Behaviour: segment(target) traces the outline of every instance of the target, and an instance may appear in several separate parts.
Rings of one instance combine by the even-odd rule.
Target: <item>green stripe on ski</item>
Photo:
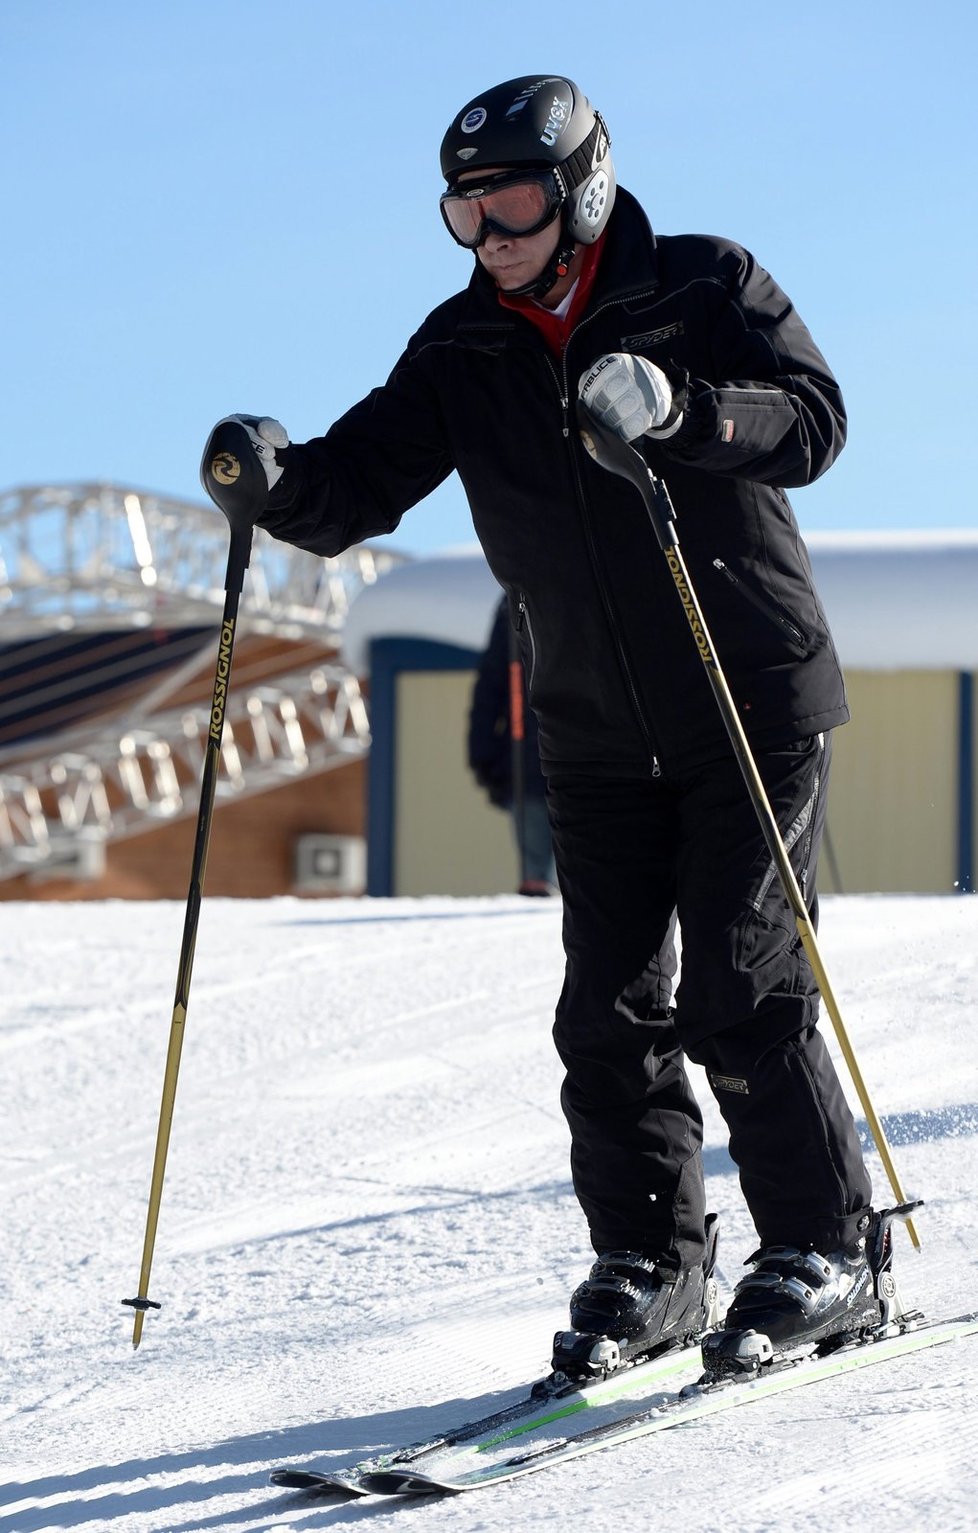
[[[613,1444],[631,1441],[657,1432],[704,1419],[723,1411],[890,1360],[978,1334],[978,1318],[974,1316],[935,1325],[780,1369],[759,1379],[733,1383],[715,1391],[689,1397],[675,1396],[667,1403],[628,1415],[618,1421],[587,1428],[578,1435],[529,1448],[524,1454],[495,1465],[486,1465],[452,1477],[399,1466],[395,1461],[387,1471],[366,1476],[363,1483],[366,1490],[387,1494],[423,1494],[441,1491],[467,1491],[505,1481],[547,1466],[583,1456]]]
[[[361,1482],[367,1475],[387,1472],[400,1463],[417,1463],[423,1459],[440,1462],[502,1444],[512,1437],[538,1431],[555,1421],[595,1406],[605,1405],[630,1393],[654,1393],[686,1370],[698,1377],[703,1365],[698,1344],[675,1351],[669,1352],[626,1369],[608,1379],[586,1384],[561,1400],[552,1396],[550,1402],[526,1396],[509,1406],[457,1426],[429,1440],[388,1450],[341,1470],[323,1472],[300,1467],[284,1466],[269,1473],[270,1482],[281,1488],[366,1494]],[[494,1434],[491,1441],[483,1442],[489,1432]]]
[[[576,1414],[608,1404],[648,1384],[664,1382],[687,1370],[691,1370],[698,1374],[702,1371],[702,1360],[698,1348],[691,1354],[685,1350],[651,1373],[642,1373],[637,1379],[630,1376],[641,1370],[631,1370],[616,1381],[613,1377],[603,1384],[591,1386],[585,1394],[545,1415],[539,1415],[513,1425],[495,1436],[468,1446],[460,1444],[459,1452],[486,1452],[513,1438],[536,1430]]]

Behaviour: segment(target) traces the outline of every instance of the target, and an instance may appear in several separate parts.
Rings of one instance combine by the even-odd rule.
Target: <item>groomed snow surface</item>
[[[971,1340],[813,1387],[464,1497],[324,1503],[269,1487],[268,1470],[286,1463],[335,1467],[494,1408],[545,1368],[551,1336],[591,1258],[570,1184],[550,1025],[562,967],[557,903],[499,900],[204,902],[151,1290],[162,1305],[134,1353],[125,1299],[136,1292],[183,913],[182,903],[6,904],[0,914],[2,1421],[2,1528],[152,1533],[363,1526],[376,1530],[653,1529],[836,1533],[841,1527],[959,1530],[978,1524],[978,1341]],[[905,1189],[926,1198],[919,1256],[898,1230],[898,1270],[906,1294],[936,1318],[976,1309],[978,898],[834,897],[823,902],[821,944],[865,1078],[886,1124]],[[710,1199],[721,1215],[721,1278],[727,1295],[753,1242],[717,1112],[704,1088]],[[874,1155],[879,1202],[889,1197]]]

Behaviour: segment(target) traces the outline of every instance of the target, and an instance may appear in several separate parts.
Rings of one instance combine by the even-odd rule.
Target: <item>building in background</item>
[[[205,889],[211,895],[337,894],[489,894],[512,891],[518,873],[509,825],[487,802],[466,766],[466,731],[473,680],[500,594],[479,550],[410,562],[380,541],[322,561],[257,532],[241,605]],[[216,657],[228,539],[224,519],[212,509],[110,485],[23,489],[0,494],[0,899],[186,897]],[[975,888],[978,728],[973,698],[978,659],[978,532],[812,535],[808,540],[817,581],[846,671],[853,722],[838,731],[820,885],[825,892],[971,892]]]
[[[815,576],[845,668],[853,722],[836,732],[827,837],[823,849],[819,886],[826,892],[973,892],[975,887],[976,721],[973,701],[978,652],[978,532],[825,534],[808,537]],[[482,894],[513,888],[513,859],[505,824],[486,806],[465,765],[466,707],[499,592],[479,552],[400,565],[356,599],[344,633],[343,652],[351,671],[371,681],[373,744],[369,767],[369,892],[377,895]]]

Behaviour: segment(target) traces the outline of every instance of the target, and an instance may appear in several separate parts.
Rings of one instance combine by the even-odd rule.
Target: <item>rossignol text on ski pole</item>
[[[134,1348],[140,1346],[145,1310],[162,1306],[148,1297],[149,1285],[187,1011],[204,875],[212,820],[240,594],[250,558],[254,524],[268,498],[268,478],[244,424],[231,418],[218,423],[207,442],[200,471],[204,488],[228,519],[231,535],[225,583],[226,596],[222,619],[187,903],[170,1031],[137,1297],[121,1301],[135,1310],[132,1340]]]
[[[664,555],[733,748],[800,937],[891,1186],[900,1205],[908,1203],[896,1171],[884,1130],[870,1099],[817,944],[813,923],[799,886],[778,825],[723,672],[680,549],[673,508],[666,485],[652,471],[639,451],[596,417],[584,401],[578,401],[578,417],[583,443],[590,456],[602,467],[632,482],[642,497],[657,540]],[[919,1240],[911,1218],[904,1220],[913,1245],[919,1249]]]

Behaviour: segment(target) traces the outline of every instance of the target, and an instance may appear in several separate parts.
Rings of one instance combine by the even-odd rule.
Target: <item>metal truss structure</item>
[[[90,845],[133,836],[195,812],[210,720],[209,703],[160,714],[138,728],[106,728],[81,740],[60,742],[59,749],[0,773],[0,877],[10,877],[48,865],[51,872],[80,866]],[[232,694],[225,718],[217,796],[219,802],[267,790],[308,772],[320,771],[362,755],[370,744],[368,713],[356,678],[339,666],[324,665]]]
[[[223,518],[206,507],[107,484],[26,488],[0,494],[0,631],[6,644],[63,633],[214,625],[215,636],[223,605],[228,536]],[[200,654],[167,680],[133,701],[124,718],[98,719],[0,754],[0,879],[79,866],[87,850],[195,813],[209,720],[210,694],[188,706],[163,708],[187,679],[207,668]],[[312,665],[232,690],[225,725],[218,799],[241,798],[364,755],[370,740],[367,710],[357,679],[338,662],[320,657]],[[362,545],[328,560],[277,543],[258,528],[240,610],[238,633],[318,640],[320,649],[336,643],[353,596],[400,557]]]
[[[211,619],[222,607],[229,532],[223,516],[213,508],[105,483],[0,491],[0,628],[5,642],[42,633],[84,628],[187,626]],[[333,559],[323,559],[277,542],[260,528],[256,532],[240,610],[253,630],[290,635],[340,633],[353,595],[400,558],[363,544]]]

